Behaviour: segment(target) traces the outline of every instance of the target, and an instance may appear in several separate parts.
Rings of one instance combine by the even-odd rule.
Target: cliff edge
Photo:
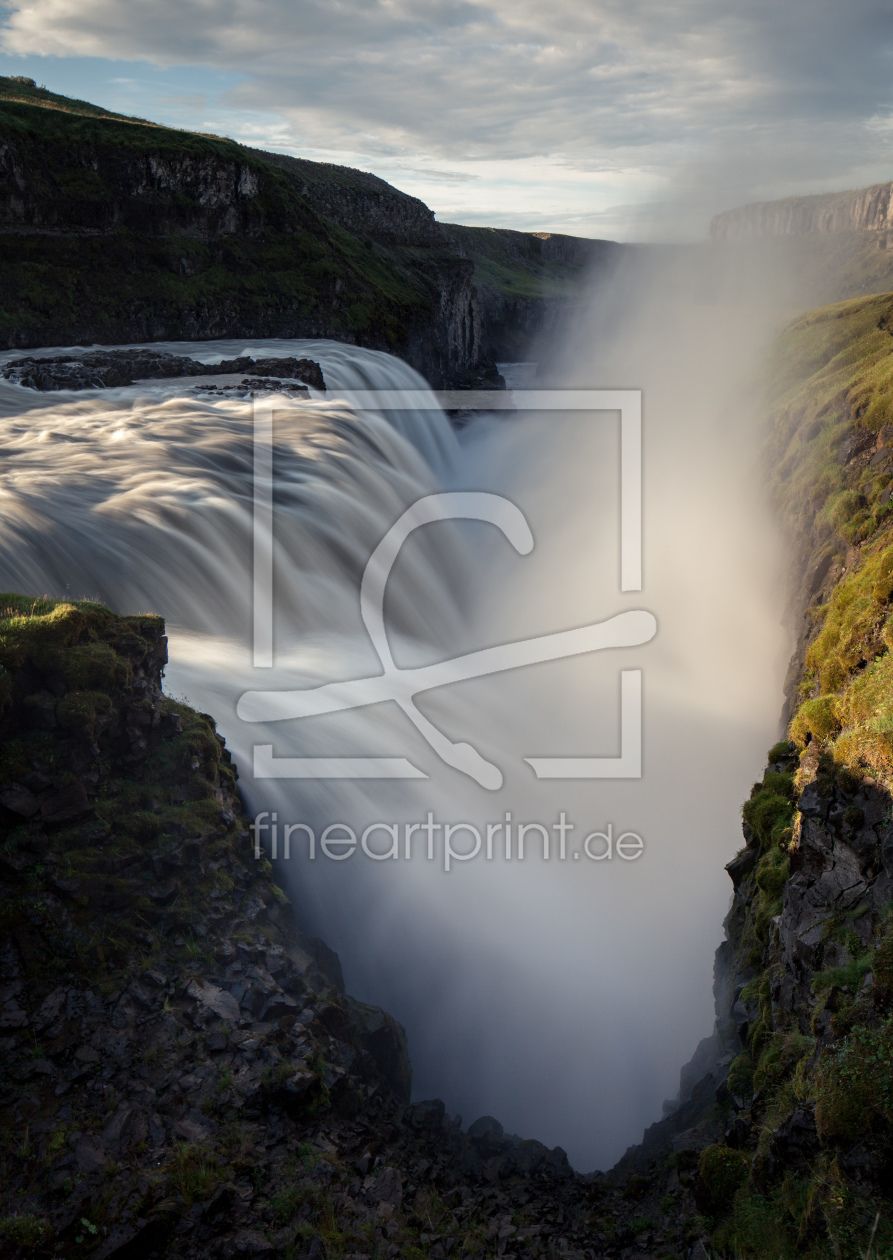
[[[773,498],[792,544],[790,616],[797,642],[786,682],[786,737],[770,750],[766,767],[743,808],[743,847],[727,868],[735,891],[716,965],[716,1028],[683,1073],[681,1103],[624,1157],[612,1176],[665,1186],[682,1160],[691,1177],[679,1205],[700,1213],[712,1247],[723,1257],[881,1257],[893,1243],[893,613],[893,296],[888,294],[812,311],[788,327],[774,350],[766,467]]]
[[[387,351],[406,359],[436,387],[500,387],[493,358],[527,354],[533,338],[563,304],[579,298],[588,268],[590,242],[578,242],[576,254],[555,255],[534,234],[512,233],[538,262],[533,268],[517,249],[502,260],[501,285],[518,285],[524,307],[494,305],[477,272],[488,251],[459,246],[456,235],[476,229],[444,229],[427,206],[368,173],[249,148],[223,138],[181,131],[126,117],[37,88],[29,79],[0,77],[0,262],[4,278],[0,347],[14,347],[247,337],[324,337]]]
[[[235,769],[211,718],[165,696],[160,682],[167,651],[163,622],[156,616],[120,617],[100,605],[1,594],[0,604],[0,1247],[2,1257],[89,1257],[93,1260],[323,1260],[518,1256],[586,1260],[625,1253],[642,1227],[638,1203],[599,1178],[573,1174],[563,1150],[508,1133],[489,1115],[464,1128],[437,1100],[409,1103],[411,1075],[403,1029],[389,1014],[346,996],[338,958],[321,940],[304,936],[264,854],[254,849],[239,801]]]

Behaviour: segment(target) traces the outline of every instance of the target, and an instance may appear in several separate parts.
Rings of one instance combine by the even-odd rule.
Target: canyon
[[[540,329],[555,325],[556,312],[581,297],[585,275],[625,249],[611,242],[438,224],[430,208],[371,174],[248,148],[217,137],[180,132],[112,114],[14,79],[0,79],[0,249],[5,293],[0,322],[0,346],[17,347],[231,337],[327,337],[397,353],[437,386],[498,386],[495,358],[523,358]]]
[[[865,232],[873,235],[877,248],[888,249],[893,239],[890,235],[893,224],[893,183],[883,183],[862,189],[800,197],[791,197],[769,202],[755,203],[721,213],[713,218],[710,227],[710,239],[719,242],[731,242],[770,236],[800,235],[811,233]]]
[[[726,868],[732,882],[715,972],[716,1025],[684,1069],[665,1116],[608,1172],[573,1171],[562,1148],[505,1131],[493,1115],[465,1125],[435,1098],[413,1102],[405,1032],[391,1014],[347,995],[338,956],[299,926],[279,869],[253,844],[232,756],[213,718],[164,693],[165,623],[153,614],[125,616],[98,601],[3,594],[0,607],[0,1103],[4,1132],[0,1255],[90,1256],[92,1259],[564,1257],[565,1260],[707,1260],[711,1255],[815,1259],[886,1254],[893,1200],[893,298],[866,296],[803,314],[784,330],[772,351],[763,470],[791,552],[788,613],[793,640],[782,735],[742,808],[744,844]],[[0,170],[4,278],[10,279],[1,315],[6,348],[204,338],[294,338],[300,335],[388,351],[418,368],[433,385],[499,385],[496,359],[523,357],[535,340],[558,330],[580,302],[584,277],[608,275],[630,247],[548,234],[438,224],[428,208],[374,177],[119,118],[25,84],[2,80]],[[883,283],[887,272],[859,270],[870,253],[886,255],[890,186],[740,209],[715,219],[710,250],[791,237],[798,248],[814,234],[838,260],[828,284],[835,294]],[[74,381],[28,357],[17,370],[40,388],[94,388],[91,366],[120,371],[118,352],[70,360]],[[215,366],[266,375],[290,362],[294,377],[320,389],[316,359],[233,358]],[[55,445],[84,441],[88,410],[74,417],[81,433],[47,429]],[[350,420],[335,416],[343,462]],[[137,375],[128,371],[101,381],[125,389]],[[221,615],[228,592],[203,611],[207,622]],[[382,434],[375,457],[395,459]]]

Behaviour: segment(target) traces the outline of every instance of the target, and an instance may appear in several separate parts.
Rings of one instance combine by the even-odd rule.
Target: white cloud
[[[540,0],[122,0],[11,0],[1,41],[11,54],[141,60],[160,66],[201,66],[242,76],[205,115],[215,131],[227,115],[241,139],[261,131],[292,152],[324,151],[340,162],[360,154],[361,165],[401,172],[400,185],[448,187],[471,180],[495,189],[493,163],[529,164],[561,195],[590,196],[590,212],[651,195],[686,197],[697,185],[699,205],[850,182],[856,172],[883,179],[893,155],[893,135],[875,121],[890,114],[890,49],[893,44],[893,12],[886,0],[855,0],[845,7],[832,0],[760,0],[732,9],[722,0],[557,0],[545,7]],[[547,212],[551,192],[526,182],[520,210]],[[183,103],[184,123],[195,117],[193,107]]]

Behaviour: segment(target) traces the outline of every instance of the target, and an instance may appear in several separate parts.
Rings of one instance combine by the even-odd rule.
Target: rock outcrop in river
[[[258,359],[246,356],[231,360],[222,360],[208,364],[166,352],[142,349],[89,351],[79,355],[29,357],[8,361],[0,371],[0,376],[26,387],[44,392],[130,386],[137,381],[251,373],[257,384],[263,379],[280,386],[283,380],[292,386],[299,383],[324,391],[325,385],[320,365],[313,360],[292,358]]]

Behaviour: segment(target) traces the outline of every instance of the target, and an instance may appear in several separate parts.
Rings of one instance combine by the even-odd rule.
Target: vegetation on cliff
[[[368,173],[247,148],[225,138],[178,130],[123,116],[38,88],[26,81],[0,77],[0,264],[5,279],[0,304],[0,345],[19,347],[225,337],[329,337],[401,354],[434,383],[484,383],[493,353],[525,353],[547,310],[578,295],[591,247],[619,250],[621,246],[525,233],[489,233],[487,229],[442,228],[425,205]]]
[[[274,334],[289,318],[302,328],[352,339],[372,336],[384,348],[400,347],[432,301],[423,279],[382,250],[368,249],[351,234],[315,214],[283,173],[230,141],[40,103],[0,100],[0,120],[10,204],[22,206],[22,214],[4,213],[0,249],[4,277],[0,337],[7,345],[59,344],[79,333],[104,342],[181,335],[234,321]]]
[[[302,935],[268,861],[253,848],[238,798],[235,770],[211,718],[163,695],[160,676],[166,656],[163,622],[154,615],[123,617],[96,603],[1,595],[0,616],[0,1256],[77,1260],[339,1260],[343,1257],[396,1260],[618,1256],[639,1237],[655,1256],[678,1257],[689,1250],[697,1228],[640,1191],[573,1174],[563,1150],[508,1134],[489,1116],[463,1130],[438,1101],[408,1104],[410,1077],[404,1032],[388,1014],[346,996],[337,958],[321,941]]]
[[[345,997],[336,958],[323,944],[298,934],[286,896],[273,882],[270,863],[254,854],[236,791],[236,773],[211,718],[163,695],[160,674],[167,655],[162,620],[155,616],[120,617],[97,603],[33,599],[4,593],[0,598],[0,1190],[0,1255],[107,1256],[162,1254],[175,1234],[177,1254],[207,1255],[206,1240],[242,1230],[242,1253],[274,1248],[251,1233],[259,1211],[292,1221],[284,1195],[309,1204],[322,1194],[311,1177],[302,1189],[294,1167],[315,1167],[322,1151],[301,1145],[321,1113],[364,1110],[370,1119],[409,1099],[409,1070],[402,1030],[388,1015]],[[217,1223],[200,1238],[192,1233],[202,1214]],[[283,1142],[275,1162],[265,1152]],[[303,1235],[295,1222],[289,1240]]]
[[[813,311],[788,328],[776,345],[768,454],[775,502],[796,547],[795,609],[804,617],[789,677],[790,737],[770,750],[768,768],[743,808],[746,846],[729,867],[736,889],[728,923],[734,990],[730,1019],[740,1046],[717,1104],[721,1138],[701,1152],[700,1170],[714,1245],[722,1255],[777,1260],[793,1257],[881,1257],[893,1245],[893,650],[893,298],[890,294]]]
[[[477,283],[488,286],[506,298],[566,298],[578,300],[583,296],[583,282],[593,266],[618,256],[629,248],[611,241],[583,239],[547,233],[522,232],[505,229],[444,224],[444,231],[464,255],[474,260]]]
[[[889,781],[893,760],[885,724],[893,703],[889,653],[893,636],[893,502],[893,297],[885,295],[814,311],[790,327],[778,343],[770,450],[774,496],[801,555],[807,557],[812,590],[801,592],[808,616],[797,656],[791,735],[801,750],[809,739],[824,744],[840,763],[860,766]]]

